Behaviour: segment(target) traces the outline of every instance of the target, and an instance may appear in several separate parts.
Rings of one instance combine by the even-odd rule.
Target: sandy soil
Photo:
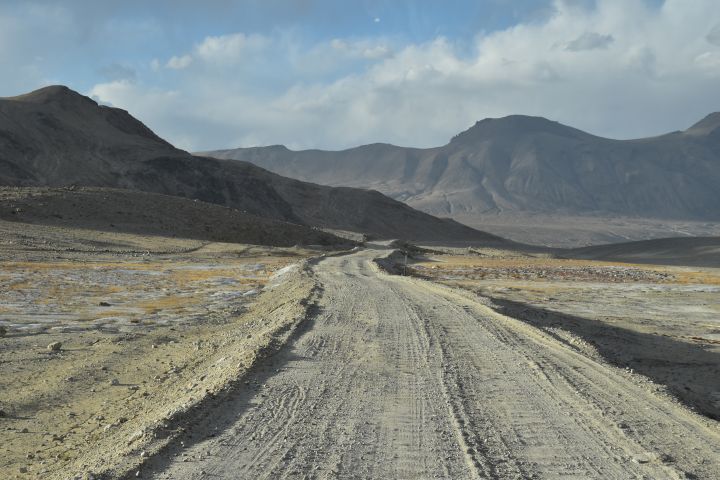
[[[4,334],[0,340],[0,470],[2,478],[68,478],[106,475],[114,479],[135,467],[178,435],[192,412],[214,397],[221,398],[232,384],[239,382],[257,360],[273,352],[290,329],[305,316],[315,284],[301,265],[318,251],[214,243],[37,226],[0,224],[4,231],[0,247],[0,321]],[[56,351],[47,347],[56,341],[61,345]]]
[[[710,417],[720,419],[720,268],[706,268],[641,265],[580,260],[567,260],[518,255],[499,251],[488,251],[459,255],[456,249],[450,254],[433,256],[413,264],[410,272],[450,286],[464,288],[490,300],[497,311],[520,319],[560,338],[572,339],[591,348],[607,361],[617,366],[638,372],[663,385],[689,406]]]
[[[325,259],[314,268],[322,290],[313,319],[297,332],[287,347],[258,367],[248,379],[248,387],[215,409],[204,412],[180,440],[146,463],[142,474],[158,478],[357,478],[599,478],[716,478],[720,467],[720,431],[716,422],[691,412],[648,378],[609,364],[597,353],[521,320],[497,313],[487,302],[470,293],[425,281],[380,273],[372,260],[383,252],[368,250],[352,255]]]
[[[292,248],[279,249],[33,226],[21,229],[3,222],[0,319],[6,334],[0,341],[0,446],[3,478],[249,478],[532,478],[663,479],[720,478],[720,428],[717,424],[720,332],[718,295],[720,271],[561,259],[492,249],[448,249],[411,262],[409,273],[430,279],[385,274],[376,262],[391,251],[381,245],[349,255],[319,257],[322,252]]]

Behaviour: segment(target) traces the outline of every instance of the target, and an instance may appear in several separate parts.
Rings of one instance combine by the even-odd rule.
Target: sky
[[[608,138],[638,138],[684,129],[720,107],[720,0],[305,0],[122,0],[0,0],[0,96],[13,96],[50,84],[63,84],[101,103],[126,109],[171,143],[189,151],[280,144],[296,149],[314,148],[337,149],[377,142],[419,147],[438,146],[482,118],[519,114],[543,116]]]

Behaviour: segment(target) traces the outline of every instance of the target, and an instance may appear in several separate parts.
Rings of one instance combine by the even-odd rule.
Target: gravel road
[[[310,479],[377,479],[584,478],[611,479],[720,478],[720,430],[717,423],[693,413],[664,394],[661,388],[631,373],[608,365],[594,356],[518,320],[502,316],[466,294],[424,281],[380,273],[371,260],[383,251],[367,250],[351,255],[324,259],[314,268],[323,289],[316,314],[281,352],[255,371],[245,390],[212,418],[190,427],[185,446],[150,460],[142,474],[143,478]]]

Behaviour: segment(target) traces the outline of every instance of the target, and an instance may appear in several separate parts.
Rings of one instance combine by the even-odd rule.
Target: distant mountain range
[[[687,130],[651,138],[621,141],[603,138],[542,118],[516,115],[498,119],[484,119],[455,137],[445,146],[426,149],[406,148],[385,144],[373,144],[341,151],[292,151],[282,146],[275,146],[212,151],[203,154],[217,158],[247,161],[282,175],[329,185],[372,188],[428,213],[467,219],[475,215],[526,213],[623,216],[667,219],[720,220],[720,113],[713,113]]]
[[[359,232],[382,238],[402,238],[416,240],[456,240],[502,242],[499,238],[446,219],[440,219],[414,209],[374,191],[354,188],[333,188],[286,178],[249,163],[194,156],[169,144],[124,110],[103,106],[63,86],[51,86],[18,97],[0,98],[0,186],[23,187],[66,187],[70,185],[119,189],[189,198],[236,209],[241,213],[309,227]],[[172,212],[171,204],[181,209],[176,215],[184,215],[184,202],[166,202],[166,212]],[[152,197],[137,198],[136,205],[151,205]],[[248,221],[249,217],[232,216],[233,223]],[[86,200],[101,197],[94,193],[83,195]],[[231,218],[226,214],[213,211],[216,218]],[[73,203],[66,192],[63,197],[68,205]],[[125,198],[115,191],[112,198]],[[241,231],[235,226],[226,232]]]

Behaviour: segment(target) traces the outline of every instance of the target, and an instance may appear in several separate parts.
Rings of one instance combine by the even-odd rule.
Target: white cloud
[[[607,48],[612,43],[614,39],[612,35],[604,35],[594,32],[585,32],[577,38],[566,44],[565,49],[569,51],[580,51],[597,49],[602,48]]]
[[[719,52],[712,47],[720,20],[720,3],[715,0],[666,0],[661,8],[650,7],[644,0],[599,0],[594,8],[579,7],[577,2],[556,0],[554,16],[477,36],[470,51],[441,36],[426,43],[400,45],[382,38],[339,39],[308,46],[289,35],[264,36],[237,34],[207,38],[189,51],[177,55],[193,57],[173,86],[173,94],[154,99],[161,88],[125,83],[121,89],[105,83],[93,89],[99,97],[130,110],[173,142],[181,138],[186,148],[203,149],[249,145],[283,143],[297,147],[339,148],[378,141],[418,146],[439,145],[480,118],[518,113],[545,116],[598,134],[624,138],[670,131],[689,125],[712,110],[720,110],[720,89],[716,88],[720,70]]]
[[[720,76],[720,52],[705,52],[695,57],[695,62],[701,67],[708,70],[710,73],[714,73],[716,76]]]
[[[261,50],[270,44],[270,40],[266,37],[258,34],[246,35],[241,33],[227,35],[206,37],[203,42],[196,46],[194,50],[194,55],[208,62],[215,62],[224,64],[237,62],[243,59],[244,55],[250,52],[255,52]]]
[[[169,59],[166,64],[166,67],[172,69],[177,70],[181,70],[186,68],[190,66],[192,62],[192,57],[189,55],[183,55],[181,56],[174,56]]]

